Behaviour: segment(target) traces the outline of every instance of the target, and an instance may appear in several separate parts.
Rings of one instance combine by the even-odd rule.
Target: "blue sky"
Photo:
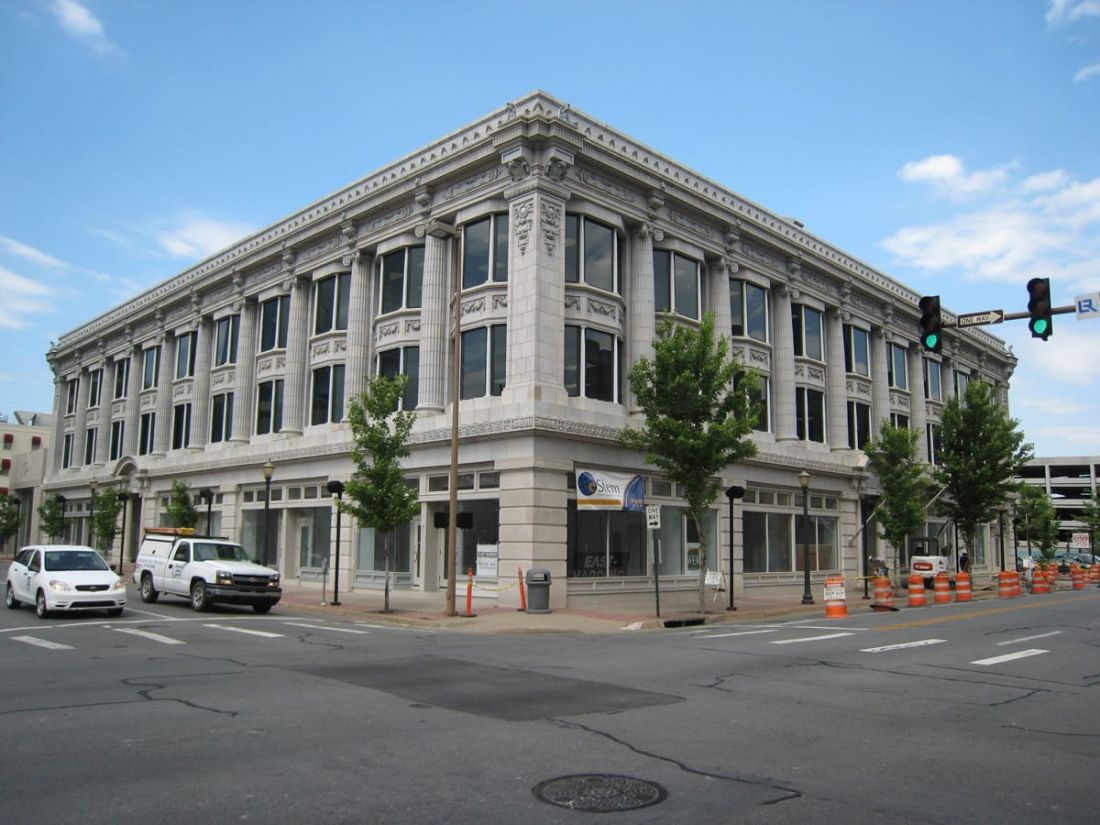
[[[536,88],[545,91],[780,215],[798,218],[810,231],[924,294],[939,294],[950,311],[1025,310],[1028,278],[1050,276],[1056,305],[1071,305],[1076,295],[1100,290],[1100,0],[846,0],[556,2],[552,4],[242,0],[5,0],[0,11],[0,412],[51,409],[53,380],[43,356],[52,340],[234,241]],[[1012,411],[1039,455],[1100,455],[1100,323],[1063,315],[1047,343],[1029,337],[1024,320],[986,328],[1010,344],[1019,360],[1011,395]]]

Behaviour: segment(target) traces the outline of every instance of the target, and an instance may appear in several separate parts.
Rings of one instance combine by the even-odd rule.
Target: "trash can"
[[[551,581],[550,571],[543,569],[529,569],[526,575],[527,597],[527,613],[537,613],[541,614],[550,613],[549,602],[549,593]]]

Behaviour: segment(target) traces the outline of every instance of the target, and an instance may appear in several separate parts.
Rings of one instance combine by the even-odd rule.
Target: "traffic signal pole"
[[[1031,313],[1026,311],[1011,313],[1005,313],[1000,310],[993,310],[981,313],[973,313],[957,316],[954,322],[946,321],[942,323],[943,328],[968,328],[979,326],[995,325],[1006,321],[1028,319],[1032,317]],[[1074,305],[1051,308],[1049,314],[1054,315],[1075,313],[1078,308]],[[987,319],[967,320],[971,316],[998,316]]]

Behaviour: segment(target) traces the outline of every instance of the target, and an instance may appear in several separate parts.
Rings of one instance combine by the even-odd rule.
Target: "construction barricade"
[[[893,589],[892,581],[886,577],[878,577],[874,579],[874,601],[871,608],[876,611],[893,611],[898,609],[894,606]]]
[[[1088,579],[1091,584],[1100,584],[1100,564],[1093,563],[1088,570]]]
[[[1040,567],[1036,567],[1033,572],[1032,579],[1032,594],[1049,594],[1051,591],[1051,581],[1046,571]]]
[[[1074,565],[1071,569],[1072,590],[1083,590],[1086,586],[1086,573],[1084,569],[1077,565]]]
[[[841,576],[827,576],[824,583],[825,618],[842,618],[848,616],[846,598],[845,579]]]
[[[964,571],[959,571],[955,577],[955,597],[957,602],[972,601],[972,583],[968,573]]]
[[[1018,575],[1013,571],[1002,571],[998,573],[998,598],[1012,598],[1016,596],[1014,579]]]
[[[919,574],[910,574],[908,578],[908,607],[918,607],[925,606],[927,602],[923,576]]]
[[[940,572],[934,578],[934,593],[933,595],[935,604],[949,604],[951,601],[950,581],[946,572]]]

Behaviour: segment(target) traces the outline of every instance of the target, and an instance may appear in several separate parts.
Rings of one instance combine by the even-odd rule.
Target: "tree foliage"
[[[1090,552],[1100,555],[1100,510],[1096,503],[1095,499],[1090,494],[1085,502],[1077,519],[1083,523],[1090,537]]]
[[[906,538],[921,531],[925,522],[925,507],[931,493],[931,482],[924,465],[918,457],[918,432],[885,423],[878,438],[865,448],[871,468],[879,480],[883,499],[877,511],[877,518],[883,537],[902,554]]]
[[[122,508],[117,491],[112,489],[101,491],[94,491],[92,495],[94,547],[106,556],[120,528],[118,516]]]
[[[621,441],[627,446],[644,452],[646,462],[657,466],[669,480],[683,486],[689,514],[700,537],[699,604],[701,612],[706,610],[705,579],[707,556],[706,535],[703,524],[705,514],[718,495],[719,484],[716,476],[732,463],[755,455],[756,446],[746,438],[758,417],[757,386],[755,378],[728,350],[727,338],[715,339],[714,316],[707,312],[698,329],[687,328],[666,317],[660,322],[654,344],[654,358],[640,358],[629,371],[630,387],[645,417],[641,429],[627,428],[621,432]]]
[[[56,540],[62,538],[64,533],[65,507],[64,500],[57,494],[49,494],[38,508],[38,513],[40,521],[40,530],[48,536]]]
[[[1059,530],[1056,512],[1045,490],[1038,486],[1024,483],[1019,485],[1019,497],[1016,508],[1016,526],[1017,540],[1021,537],[1031,545],[1032,549],[1038,549],[1046,560],[1054,557],[1057,546]]]
[[[1032,457],[1032,445],[1024,443],[1024,435],[1018,428],[1018,422],[1010,418],[1005,407],[995,401],[989,383],[973,379],[968,384],[964,398],[953,398],[945,406],[942,418],[941,452],[934,474],[936,480],[947,488],[947,497],[941,500],[940,510],[953,520],[972,547],[977,527],[994,519],[997,511],[1017,488],[1015,478],[1021,466]]]
[[[194,528],[197,522],[197,513],[194,507],[189,485],[180,479],[173,480],[166,511],[171,526],[178,528]]]

